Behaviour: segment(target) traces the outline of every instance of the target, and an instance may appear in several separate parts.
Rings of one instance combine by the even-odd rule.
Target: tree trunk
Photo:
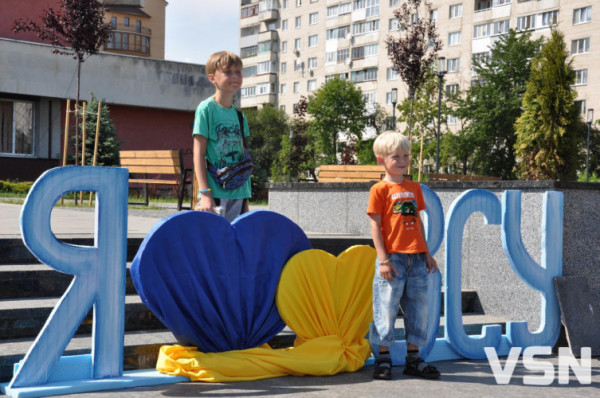
[[[424,136],[424,131],[421,136],[420,143],[419,165],[418,168],[418,180],[420,183],[421,179],[422,163],[423,156]]]
[[[77,67],[77,82],[76,93],[75,116],[75,165],[78,166],[79,146],[79,111],[80,89],[80,83],[81,65],[82,61],[80,56],[78,56],[77,61],[78,62]],[[78,204],[78,197],[77,192],[74,192],[74,202],[76,207]]]

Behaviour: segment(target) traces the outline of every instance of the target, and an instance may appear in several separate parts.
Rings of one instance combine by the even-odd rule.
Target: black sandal
[[[391,371],[392,367],[392,363],[391,358],[378,358],[375,362],[375,366],[373,376],[374,379],[387,380],[391,380],[392,376]]]
[[[427,379],[436,379],[440,377],[440,373],[437,368],[431,365],[426,364],[424,360],[420,357],[410,363],[407,357],[406,361],[406,365],[403,371],[404,375],[416,376],[421,377]]]

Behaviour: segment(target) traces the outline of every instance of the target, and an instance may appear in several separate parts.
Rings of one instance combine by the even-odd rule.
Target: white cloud
[[[239,52],[238,42],[239,32],[239,0],[170,0],[166,10],[166,29],[165,58],[169,60],[204,64],[211,53],[224,50]]]

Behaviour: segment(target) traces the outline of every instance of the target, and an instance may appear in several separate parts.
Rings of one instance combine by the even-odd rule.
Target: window
[[[282,0],[282,8],[284,9],[288,9],[288,0]]]
[[[541,26],[544,27],[557,23],[557,16],[558,12],[559,11],[555,10],[553,11],[545,12],[541,14],[542,16],[542,22]]]
[[[294,71],[299,72],[301,72],[302,71],[304,66],[302,61],[300,59],[296,59],[294,62]]]
[[[379,10],[380,0],[366,0],[366,16],[367,18],[377,16],[379,15]]]
[[[531,29],[535,28],[535,15],[529,15],[521,17],[517,17],[517,31]]]
[[[308,70],[316,69],[318,65],[316,56],[311,58],[308,58]]]
[[[317,46],[318,42],[318,35],[312,35],[310,36],[309,37],[309,47],[313,47]]]
[[[271,61],[266,61],[258,63],[257,68],[257,74],[261,74],[270,73],[271,71]]]
[[[473,38],[475,39],[485,37],[487,37],[491,35],[491,31],[492,25],[491,23],[484,23],[486,24],[475,25],[474,27],[474,31]]]
[[[462,17],[462,4],[456,4],[454,5],[450,5],[449,10],[449,17],[450,19]]]
[[[365,8],[366,4],[366,0],[354,0],[354,7],[353,5],[354,10]]]
[[[577,100],[573,102],[575,106],[578,110],[581,115],[584,116],[586,115],[586,100]]]
[[[371,44],[373,45],[362,46],[353,48],[352,51],[352,59],[360,59],[366,57],[374,56],[378,55],[378,44]]]
[[[388,105],[392,105],[392,92],[386,92],[386,104]]]
[[[296,38],[295,41],[295,47],[294,45],[295,50],[299,50],[301,47],[301,40],[300,38]]]
[[[299,93],[299,82],[294,82],[293,88],[293,92],[295,93]]]
[[[399,30],[400,22],[398,18],[394,18],[389,20],[389,31],[395,31]]]
[[[301,27],[301,16],[297,16],[295,19],[295,25],[296,29],[302,28]]]
[[[260,83],[256,85],[257,95],[259,95],[268,94],[272,92],[271,87],[271,83]]]
[[[338,16],[339,15],[348,14],[351,10],[351,2],[348,2],[343,4],[327,7],[327,11],[326,13],[327,18],[333,18]]]
[[[445,88],[446,95],[451,96],[456,95],[458,92],[459,85],[457,84],[447,84]]]
[[[242,99],[243,98],[256,96],[256,86],[251,86],[253,87],[242,87],[240,91]]]
[[[578,54],[587,53],[589,52],[590,42],[590,38],[586,38],[582,39],[572,40],[571,50],[571,54]]]
[[[242,28],[241,31],[241,37],[245,37],[254,35],[258,35],[259,30],[258,27],[255,26],[253,27]]]
[[[318,22],[318,12],[313,13],[309,14],[309,24],[312,25],[317,24]]]
[[[308,80],[307,83],[307,91],[310,92],[316,90],[317,87],[316,80]]]
[[[453,32],[449,33],[448,38],[448,46],[460,45],[461,43],[461,33],[460,31],[458,32]]]
[[[288,29],[288,21],[287,19],[282,21],[282,31],[287,31]]]
[[[280,105],[280,110],[284,112],[285,112],[286,108],[285,105]]]
[[[481,11],[489,9],[492,5],[492,1],[490,0],[476,0],[475,3],[475,11]]]
[[[251,65],[253,66],[248,66],[243,68],[242,75],[244,77],[248,77],[253,76],[257,74],[257,66],[255,65]]]
[[[20,101],[0,100],[0,130],[0,153],[7,154],[33,155],[34,111],[33,103],[29,102]]]
[[[447,117],[447,124],[450,125],[454,125],[459,124],[459,120],[456,116],[448,114]]]
[[[460,65],[460,58],[454,58],[452,59],[448,59],[447,62],[447,72],[450,73],[454,73],[459,71]]]
[[[576,9],[573,12],[573,25],[590,22],[591,20],[591,12],[592,6]]]
[[[575,70],[576,79],[574,85],[577,86],[582,85],[586,85],[588,80],[588,69],[582,69],[580,70]]]
[[[351,74],[351,81],[354,82],[359,82],[372,81],[377,80],[377,68],[372,68],[370,69],[358,71],[353,71]]]
[[[360,46],[362,47],[356,47],[352,48],[352,59],[360,59],[364,58],[364,46]]]
[[[400,4],[402,0],[390,0],[390,7],[396,6],[400,5]]]
[[[336,51],[332,51],[330,52],[326,52],[326,61],[325,59],[326,64],[331,64],[336,62]]]
[[[337,63],[345,63],[346,61],[350,56],[350,49],[348,48],[344,49],[337,50]]]
[[[510,4],[512,0],[493,0],[493,4],[494,6],[498,6],[508,4]]]
[[[259,6],[260,5],[257,4],[247,7],[241,9],[241,18],[245,18],[250,17],[257,15],[258,15]]]
[[[129,17],[125,17],[124,20],[124,26],[129,27],[130,25],[130,19]]]
[[[280,65],[280,70],[282,74],[286,74],[287,72],[287,62],[282,62]]]
[[[430,13],[430,21],[433,22],[437,22],[438,18],[438,10],[436,9],[432,9]]]
[[[259,46],[253,45],[255,46],[245,47],[240,50],[240,56],[241,58],[245,58],[255,56],[257,55],[258,47]]]
[[[473,65],[477,62],[481,64],[487,62],[490,58],[491,56],[489,51],[484,52],[476,53],[475,53],[472,55]]]
[[[494,22],[494,34],[497,35],[504,34],[508,33],[508,32],[510,28],[509,19],[501,21]]]
[[[350,32],[350,27],[348,26],[345,26],[336,28],[326,30],[326,40],[337,39],[344,39]]]
[[[366,92],[362,93],[362,97],[365,101],[368,104],[372,104],[376,103],[376,92],[374,91],[370,92]]]
[[[114,28],[118,27],[117,26],[117,17],[112,17],[111,20],[111,26]]]
[[[353,24],[353,33],[354,35],[358,35],[372,32],[380,30],[379,29],[379,20],[373,20],[375,21],[370,21],[358,23]]]
[[[136,21],[136,31],[137,33],[141,33],[142,24],[140,20]]]
[[[258,43],[258,53],[266,53],[271,52],[274,48],[273,49],[274,43],[271,41],[264,41]]]
[[[296,7],[300,7],[302,4],[302,0],[296,0]]]
[[[281,52],[283,53],[287,52],[288,48],[288,44],[287,41],[283,41],[281,44]]]
[[[396,71],[392,68],[387,68],[387,80],[397,80],[399,79],[399,75],[397,71]]]

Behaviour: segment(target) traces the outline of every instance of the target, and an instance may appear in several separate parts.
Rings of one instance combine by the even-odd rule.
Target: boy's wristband
[[[198,191],[198,195],[202,195],[200,194],[211,192],[211,189],[209,188],[207,189],[199,189]]]
[[[384,261],[381,261],[380,259],[380,264],[387,264],[391,262],[391,261],[389,258]]]

